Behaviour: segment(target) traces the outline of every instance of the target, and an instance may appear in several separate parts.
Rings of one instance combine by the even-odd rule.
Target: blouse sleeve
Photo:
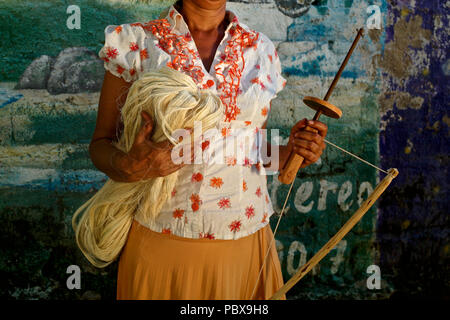
[[[274,78],[275,76],[275,94],[277,94],[282,90],[283,90],[286,85],[287,81],[282,75],[282,71],[281,62],[278,55],[276,50],[274,46],[273,51],[273,72],[275,73]]]
[[[262,34],[262,51],[260,54],[262,55],[261,60],[261,71],[267,74],[265,81],[271,94],[271,99],[275,98],[280,91],[283,90],[287,82],[285,78],[282,75],[282,69],[281,62],[278,55],[275,47],[272,41],[266,36]]]
[[[104,68],[109,71],[114,75],[118,77],[122,77],[126,82],[134,82],[138,77],[140,72],[142,72],[142,60],[148,58],[147,50],[144,45],[144,41],[145,37],[142,34],[142,30],[136,26],[128,24],[124,24],[120,25],[108,25],[105,29],[105,42],[98,55],[104,62]]]

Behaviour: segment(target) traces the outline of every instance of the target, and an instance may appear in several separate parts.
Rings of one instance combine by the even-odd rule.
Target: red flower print
[[[100,58],[106,62],[109,62],[110,60],[106,57],[105,57]]]
[[[182,218],[183,214],[184,214],[185,210],[179,209],[178,208],[174,210],[173,213],[173,217],[177,219],[178,217],[178,219]]]
[[[226,162],[228,166],[235,166],[237,162],[237,159],[234,157],[226,157]]]
[[[255,194],[259,197],[261,197],[262,193],[261,194],[261,189],[259,186],[256,190]]]
[[[214,188],[221,188],[222,184],[223,186],[223,182],[222,178],[218,177],[214,177],[210,179],[210,186]]]
[[[221,209],[231,208],[229,207],[231,207],[230,200],[229,198],[223,198],[219,200],[218,205]]]
[[[255,79],[254,77],[251,81],[251,83],[259,84],[260,85],[262,90],[265,90],[266,88],[264,84],[262,82],[257,76]]]
[[[254,207],[251,205],[247,207],[246,206],[245,214],[247,217],[249,219],[255,215]]]
[[[244,192],[248,190],[247,184],[245,180],[243,180],[243,190]]]
[[[256,65],[255,66],[256,69],[260,69],[260,65],[258,64]]]
[[[270,75],[267,75],[267,77],[268,81],[272,83],[272,79],[271,79]]]
[[[124,68],[119,65],[118,65],[116,69],[119,74],[122,74],[125,70],[125,68]]]
[[[149,58],[149,56],[146,48],[142,50],[141,49],[140,54],[141,60],[144,60]]]
[[[183,37],[184,40],[189,42],[190,41],[192,40],[192,37],[190,33],[186,33]]]
[[[258,84],[260,83],[260,81],[258,77],[256,77],[252,79],[251,82],[251,83]]]
[[[203,152],[210,144],[210,141],[209,140],[207,140],[203,142],[202,141],[201,148]]]
[[[231,129],[229,128],[223,127],[225,128],[222,128],[221,132],[223,137],[230,135],[231,131]]]
[[[192,194],[190,198],[191,202],[201,202],[200,198],[198,194]]]
[[[163,234],[171,234],[171,229],[169,228],[163,228],[162,231]]]
[[[214,86],[214,81],[210,79],[210,81],[209,79],[206,83],[208,87],[210,87]]]
[[[240,228],[242,224],[240,220],[235,220],[234,222],[233,220],[229,226],[229,228],[231,232],[235,232],[240,231]]]
[[[268,57],[271,63],[273,62],[272,59],[272,55],[268,55]]]
[[[138,47],[137,43],[133,42],[131,42],[129,47],[131,51],[135,51],[139,50],[139,45]]]
[[[170,18],[174,19],[173,18],[173,16],[175,12],[176,11],[172,10],[170,12]]]
[[[116,33],[119,34],[122,30],[122,26],[117,26],[115,29]]]
[[[113,59],[115,59],[119,53],[117,49],[112,47],[108,47],[106,50],[106,54],[108,58]]]
[[[199,171],[198,173],[194,173],[192,176],[191,181],[194,182],[199,182],[203,180],[203,176]]]
[[[249,167],[249,169],[252,165],[251,161],[246,156],[244,159],[244,164],[243,164],[245,167]]]
[[[130,75],[133,76],[136,72],[137,71],[133,68],[129,70]]]
[[[250,121],[244,121],[245,125],[247,126],[251,125],[252,122]]]
[[[266,106],[262,108],[261,113],[262,116],[267,116],[269,110],[268,110],[267,106]]]
[[[200,205],[202,202],[198,194],[192,194],[190,198],[190,199],[192,203],[191,207],[194,212],[199,210]]]
[[[214,233],[204,233],[204,235],[201,231],[199,234],[199,238],[203,238],[213,240],[215,239]]]
[[[171,196],[174,197],[176,193],[176,189],[173,189],[171,193]]]
[[[267,221],[268,214],[266,213],[265,212],[261,221],[261,223],[266,223]]]
[[[268,195],[265,195],[266,204],[267,203],[269,203],[269,199]]]

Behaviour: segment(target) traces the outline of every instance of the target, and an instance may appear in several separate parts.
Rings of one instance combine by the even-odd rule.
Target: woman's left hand
[[[288,144],[288,149],[296,153],[304,158],[304,159],[301,169],[317,161],[320,157],[325,147],[324,139],[327,133],[328,128],[327,125],[319,121],[303,119],[298,122],[292,127]],[[306,126],[317,130],[317,133],[305,130]]]

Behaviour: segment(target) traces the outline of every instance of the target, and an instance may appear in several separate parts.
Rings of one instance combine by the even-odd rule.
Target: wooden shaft
[[[284,184],[290,184],[294,180],[296,176],[298,171],[303,163],[304,158],[297,154],[293,152],[291,152],[284,166],[280,171],[278,178],[279,181]],[[358,33],[351,46],[332,83],[325,96],[323,100],[327,101],[334,89],[349,59],[353,52],[356,45],[363,33],[363,28],[360,28]],[[314,116],[313,120],[318,120],[323,111],[318,110]]]
[[[344,60],[341,65],[330,86],[323,100],[328,101],[328,100],[332,93],[337,83],[338,82],[343,71],[359,40],[363,34],[363,28],[360,28],[357,35],[354,40]]]
[[[273,300],[278,300],[312,269],[316,265],[335,247],[356,224],[372,206],[389,185],[394,178],[398,175],[398,169],[388,169],[388,174],[377,186],[374,190],[353,215],[335,235],[305,264],[290,278],[286,284],[277,291],[270,299]]]

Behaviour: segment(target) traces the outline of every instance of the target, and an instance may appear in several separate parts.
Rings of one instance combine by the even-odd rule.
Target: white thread
[[[287,195],[279,217],[275,228],[273,234],[273,238],[272,238],[267,251],[266,255],[265,255],[262,267],[261,267],[254,287],[252,291],[252,296],[251,294],[250,299],[253,299],[257,285],[263,269],[267,261],[267,258],[270,251],[272,245],[275,239],[275,236],[286,206],[288,200],[294,183],[296,179],[294,179],[291,184]]]
[[[337,148],[345,153],[346,153],[368,165],[369,165],[375,168],[380,171],[385,173],[388,174],[388,172],[387,171],[380,168],[365,160],[346,150],[330,142],[325,139],[324,138],[324,142],[325,142],[330,145]]]

